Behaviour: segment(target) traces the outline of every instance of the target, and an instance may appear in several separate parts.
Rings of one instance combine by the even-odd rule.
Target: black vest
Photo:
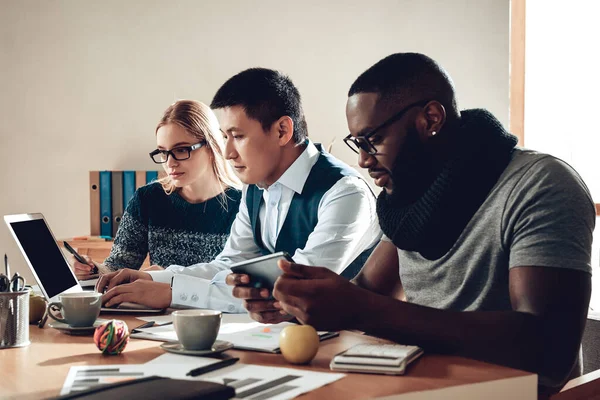
[[[355,176],[361,178],[360,174],[350,167],[323,150],[321,144],[315,144],[320,153],[317,161],[312,168],[307,178],[301,194],[295,193],[285,220],[277,237],[275,248],[275,252],[284,251],[293,256],[297,249],[304,248],[309,236],[314,230],[318,221],[318,207],[323,196],[335,183],[345,176]],[[264,246],[261,237],[259,214],[260,207],[263,201],[263,193],[255,184],[248,186],[246,201],[255,242],[264,255],[272,253]],[[342,272],[342,276],[352,279],[360,270],[373,249],[371,248],[361,254]]]

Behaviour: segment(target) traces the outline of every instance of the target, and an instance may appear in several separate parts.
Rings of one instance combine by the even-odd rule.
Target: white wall
[[[589,187],[595,202],[600,203],[600,172],[598,128],[597,119],[600,106],[600,76],[598,72],[598,40],[600,36],[600,25],[596,22],[600,11],[600,3],[586,0],[574,0],[567,2],[553,1],[529,1],[526,5],[526,61],[525,100],[525,146],[540,151],[549,153],[566,161],[576,169]],[[597,218],[592,257],[594,287],[591,303],[592,308],[600,311],[600,218]]]
[[[87,183],[89,170],[150,169],[154,166],[146,154],[154,148],[154,127],[165,108],[176,99],[191,98],[209,103],[216,89],[232,75],[248,67],[260,66],[278,69],[288,73],[301,91],[311,138],[326,143],[337,137],[333,153],[349,163],[355,163],[355,155],[340,141],[347,133],[344,111],[347,89],[359,74],[384,56],[401,51],[420,51],[438,60],[454,77],[462,107],[488,107],[506,126],[508,122],[508,86],[509,0],[303,1],[299,2],[223,0],[217,1],[155,1],[139,0],[79,1],[39,1],[0,0],[0,140],[1,214],[43,212],[58,238],[89,233],[89,199]],[[0,229],[0,253],[7,252],[15,269],[23,271],[26,265],[3,223]]]

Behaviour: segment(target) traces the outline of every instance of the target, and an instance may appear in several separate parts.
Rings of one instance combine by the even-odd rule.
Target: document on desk
[[[279,335],[282,329],[293,324],[286,322],[278,324],[262,324],[251,319],[248,314],[223,314],[221,325],[217,339],[233,343],[236,349],[257,351],[275,353],[279,353]],[[137,338],[171,342],[177,342],[177,337],[173,325],[164,325],[147,328],[137,329],[130,337]],[[337,332],[318,331],[320,340],[324,340],[332,337],[339,336]],[[163,318],[155,323],[166,323],[169,316],[157,316]],[[152,317],[139,318],[146,321],[153,321]]]
[[[172,354],[165,354],[145,364],[129,365],[78,366],[71,368],[61,391],[61,395],[87,389],[96,385],[113,383],[155,375],[169,378],[184,379],[196,379],[214,382],[231,386],[236,390],[236,398],[241,399],[282,400],[291,399],[299,395],[336,381],[345,376],[345,374],[317,372],[287,368],[270,367],[244,364],[237,364],[193,378],[185,375],[189,370],[220,361],[215,359],[198,357],[191,357]]]

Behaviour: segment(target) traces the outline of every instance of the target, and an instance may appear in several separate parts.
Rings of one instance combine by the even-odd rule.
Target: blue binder
[[[156,171],[146,171],[146,182],[147,184],[152,182],[153,181],[157,180],[158,176],[158,172]]]
[[[125,210],[127,206],[134,194],[136,187],[135,171],[123,171],[123,206]]]
[[[100,208],[101,228],[100,232],[102,236],[112,237],[112,202],[111,179],[111,171],[100,171]]]

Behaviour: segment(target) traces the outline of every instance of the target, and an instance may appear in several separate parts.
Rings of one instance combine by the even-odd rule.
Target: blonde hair
[[[208,149],[211,155],[213,170],[222,190],[219,200],[225,209],[227,206],[227,196],[225,192],[227,188],[241,189],[241,183],[234,173],[232,168],[225,158],[225,145],[223,136],[220,130],[218,121],[215,115],[209,106],[201,102],[192,100],[179,100],[167,108],[156,128],[155,133],[163,126],[172,123],[184,128],[188,133],[200,141],[205,141]],[[162,186],[164,191],[169,195],[178,190],[170,177],[167,176],[158,180]]]

